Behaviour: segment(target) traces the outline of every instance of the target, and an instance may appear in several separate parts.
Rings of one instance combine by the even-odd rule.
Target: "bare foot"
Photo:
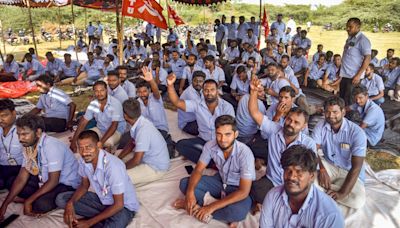
[[[239,223],[237,222],[233,222],[228,224],[229,228],[237,228]]]
[[[252,207],[251,212],[252,215],[254,215],[258,213],[260,210],[261,212],[262,205],[258,203],[256,203],[256,205]]]
[[[177,199],[173,204],[172,206],[176,209],[185,209],[185,199]]]
[[[24,203],[25,201],[26,200],[17,196],[14,198],[14,202],[17,203]]]

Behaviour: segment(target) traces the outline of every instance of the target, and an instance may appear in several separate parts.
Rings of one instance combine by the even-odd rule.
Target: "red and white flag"
[[[264,10],[263,14],[262,25],[264,28],[264,36],[267,37],[269,33],[269,29],[270,31],[268,21],[268,16],[266,12],[265,6],[264,5]]]
[[[163,9],[155,0],[123,0],[122,9],[122,15],[127,16],[138,18],[142,19],[158,27],[163,29],[167,29],[167,23],[162,13]]]
[[[170,5],[167,5],[169,18],[173,19],[174,21],[177,26],[184,24],[186,23],[183,20]]]

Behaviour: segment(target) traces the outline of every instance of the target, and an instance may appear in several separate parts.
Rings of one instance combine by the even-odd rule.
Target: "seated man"
[[[296,107],[298,106],[294,103],[295,97],[295,93],[291,86],[285,86],[280,89],[279,94],[279,102],[275,103],[268,107],[267,111],[266,112],[266,116],[271,120],[279,124],[283,127],[285,122],[285,118],[292,108]]]
[[[374,68],[375,70],[374,64],[371,63],[366,69],[365,71],[365,75],[364,79],[361,80],[360,84],[366,87],[368,91],[368,93],[369,99],[376,103],[378,105],[379,105],[383,104],[385,100],[384,95],[384,89],[385,89],[382,77],[374,73]]]
[[[139,203],[136,196],[135,188],[128,176],[122,161],[115,156],[101,149],[101,144],[98,136],[95,131],[87,130],[80,133],[78,138],[79,152],[81,156],[79,160],[78,173],[81,179],[81,183],[75,192],[65,192],[58,195],[56,199],[56,203],[59,208],[64,208],[64,222],[70,227],[126,227],[131,221],[139,209]],[[84,219],[78,219],[76,215],[84,216]]]
[[[55,58],[51,52],[47,52],[46,55],[47,62],[45,70],[46,75],[47,75],[53,78],[54,79],[58,76],[59,70],[63,63],[62,60]]]
[[[44,74],[45,73],[45,69],[43,66],[37,59],[33,58],[31,54],[30,53],[26,53],[25,56],[24,68],[25,70],[24,79],[31,81],[35,81],[39,76]]]
[[[202,89],[205,78],[205,72],[201,71],[194,71],[192,77],[193,79],[189,86],[182,93],[180,97],[181,100],[191,100],[195,101],[199,103],[202,101],[203,97]],[[198,126],[195,113],[191,112],[185,112],[179,109],[178,110],[178,127],[187,133],[193,135],[197,136],[199,134],[198,130]]]
[[[317,174],[317,166],[318,162],[317,157],[312,150],[300,145],[296,145],[290,147],[283,152],[280,163],[284,170],[283,175],[284,180],[283,185],[277,186],[270,190],[264,200],[260,218],[260,228],[279,227],[303,227],[340,228],[344,227],[344,219],[342,213],[333,200],[313,184]]]
[[[194,100],[180,100],[174,87],[174,83],[176,79],[175,75],[171,74],[167,79],[168,87],[168,94],[171,102],[174,106],[183,111],[195,113],[198,126],[199,136],[195,138],[185,139],[180,140],[176,145],[176,150],[182,155],[196,164],[201,154],[203,145],[208,141],[215,139],[215,129],[213,123],[218,116],[225,115],[230,115],[234,117],[235,113],[232,105],[218,97],[218,85],[216,81],[211,79],[207,80],[203,83],[203,97],[200,103]]]
[[[108,90],[108,94],[112,96],[122,103],[129,98],[125,90],[122,87],[121,88],[119,75],[117,71],[109,71],[107,75]]]
[[[202,68],[200,67],[196,64],[197,60],[197,56],[193,54],[190,54],[186,62],[188,64],[184,67],[183,71],[182,78],[180,82],[179,89],[178,88],[179,95],[182,95],[183,92],[186,87],[186,85],[190,85],[192,84],[194,72],[198,71],[202,71]]]
[[[313,55],[312,60],[312,62],[317,62],[319,60],[319,56],[322,55],[326,55],[326,54],[323,50],[323,46],[322,44],[318,44],[317,47],[317,52]]]
[[[65,54],[64,55],[64,63],[61,64],[58,70],[58,74],[54,81],[60,85],[70,85],[73,81],[74,78],[77,77],[77,73],[81,65],[78,61],[72,60],[71,59],[71,54],[67,53]]]
[[[352,93],[355,103],[348,108],[353,111],[358,112],[362,119],[360,125],[361,128],[364,129],[369,145],[374,146],[382,139],[385,126],[385,118],[383,110],[376,104],[369,99],[368,93],[368,89],[361,85],[354,87]]]
[[[319,168],[318,181],[320,186],[326,190],[327,194],[340,204],[352,208],[361,208],[365,202],[365,189],[364,185],[365,169],[363,165],[367,147],[367,139],[363,130],[358,126],[345,118],[345,103],[342,98],[334,96],[327,99],[324,104],[325,120],[321,120],[315,127],[313,131],[312,137],[317,144],[318,149],[322,150],[323,155],[319,160]]]
[[[259,88],[262,87],[258,78],[253,78],[251,85],[251,89],[249,103],[249,111],[251,116],[260,128],[262,135],[268,139],[268,163],[266,172],[266,176],[252,183],[251,195],[254,201],[258,204],[256,208],[262,203],[269,190],[276,186],[283,184],[283,169],[280,164],[281,155],[284,150],[293,145],[301,144],[312,150],[316,153],[316,144],[312,139],[303,133],[303,130],[307,127],[309,116],[307,112],[299,108],[292,108],[285,118],[285,122],[283,127],[279,124],[271,120],[259,111],[257,101],[257,93]]]
[[[40,114],[43,109],[44,111],[43,119],[45,124],[44,131],[49,132],[63,132],[68,129],[72,129],[73,121],[75,113],[76,105],[71,99],[64,91],[53,86],[53,80],[50,76],[42,75],[35,80],[36,84],[41,94],[38,102],[35,108],[30,111],[30,114],[36,115]]]
[[[178,80],[182,79],[183,71],[184,67],[186,66],[186,62],[180,58],[180,55],[178,50],[173,50],[172,53],[172,59],[168,62],[165,63],[163,67],[170,70],[176,74]]]
[[[88,57],[88,61],[83,65],[82,65],[78,71],[78,76],[74,78],[73,83],[77,85],[81,85],[86,84],[91,85],[97,81],[99,79],[104,77],[105,76],[105,72],[103,71],[103,67],[102,62],[104,61],[99,60],[95,60],[92,52],[88,52],[87,57]]]
[[[241,65],[239,66],[238,66],[236,70],[236,74],[233,77],[233,79],[230,86],[231,90],[231,94],[225,94],[223,95],[223,99],[224,99],[230,103],[231,103],[235,110],[236,110],[239,100],[240,102],[241,97],[245,95],[245,94],[249,94],[249,87],[251,75],[250,72],[247,71],[245,66]]]
[[[126,167],[129,176],[136,186],[139,186],[161,179],[168,170],[170,165],[169,153],[166,142],[160,132],[154,127],[153,123],[141,115],[140,103],[135,99],[130,99],[123,102],[124,117],[127,122],[132,127],[130,130],[130,135],[131,139],[118,156],[122,159],[134,150],[133,158],[125,162]]]
[[[211,79],[212,79],[218,83],[218,86],[219,88],[225,84],[225,74],[223,70],[219,67],[215,65],[215,58],[211,55],[207,55],[204,60],[204,63],[205,67],[203,70],[206,75],[206,80]]]
[[[119,75],[120,82],[120,86],[124,89],[127,94],[129,98],[135,98],[136,96],[136,89],[135,84],[127,80],[128,74],[128,68],[125,66],[121,66],[123,65],[119,66],[116,69]]]
[[[94,131],[100,136],[100,142],[107,150],[112,151],[119,142],[122,134],[126,127],[126,123],[123,117],[122,103],[112,96],[108,95],[107,90],[107,84],[103,81],[97,81],[93,86],[94,95],[95,99],[91,101],[87,108],[84,116],[80,119],[79,124],[77,128],[71,141],[70,147],[75,154],[77,151],[77,139],[79,135],[86,127],[90,120],[95,119],[96,121],[96,127],[90,129]]]
[[[246,218],[252,203],[249,194],[251,186],[251,182],[255,179],[254,158],[250,149],[244,144],[236,140],[238,133],[234,117],[227,115],[221,115],[215,121],[215,129],[216,139],[210,140],[205,144],[200,158],[191,176],[181,179],[179,187],[182,193],[186,195],[185,199],[179,199],[175,201],[174,206],[179,209],[186,209],[189,215],[192,215],[201,221],[207,223],[213,218],[219,220],[229,223],[229,227],[237,227],[238,223]],[[201,175],[212,159],[219,172],[213,176]],[[205,192],[209,192],[212,197],[217,198],[214,202],[207,204],[204,200]]]
[[[6,60],[3,65],[3,68],[0,73],[0,82],[6,82],[13,81],[17,81],[19,77],[19,67],[18,63],[14,60],[14,56],[11,54],[7,54]]]
[[[0,209],[0,219],[3,218],[9,204],[19,195],[26,185],[31,176],[39,177],[39,189],[24,200],[24,215],[35,216],[48,212],[57,208],[55,202],[56,196],[60,193],[68,191],[72,191],[78,187],[80,183],[78,176],[78,163],[68,146],[57,139],[53,137],[49,136],[44,133],[44,122],[40,117],[28,114],[16,120],[18,138],[23,147],[24,158],[22,163],[22,167]]]
[[[290,86],[290,83],[284,78],[284,74],[282,78],[281,76],[281,72],[283,75],[283,68],[275,63],[269,63],[266,69],[266,73],[267,77],[260,80],[265,88],[265,92],[269,95],[271,100],[271,104],[278,103],[279,93],[280,89],[286,86]]]
[[[167,85],[166,81],[168,74],[166,70],[160,66],[160,61],[158,60],[153,60],[151,66],[152,77],[153,77],[158,87],[158,90],[160,90],[162,94],[165,94],[166,90],[166,85]]]
[[[307,69],[305,74],[303,83],[304,87],[315,88],[318,86],[317,81],[322,78],[327,70],[327,67],[325,59],[326,59],[325,55],[321,54],[317,62],[312,62]]]
[[[295,56],[292,56],[290,60],[290,66],[293,70],[295,74],[295,75],[299,80],[303,80],[303,77],[307,69],[308,65],[307,59],[304,57],[302,48],[297,48]],[[299,81],[300,84],[302,84],[301,82]]]
[[[16,115],[15,106],[12,100],[6,99],[2,99],[0,102],[0,132],[1,136],[0,153],[0,189],[7,189],[9,192],[14,182],[20,171],[23,160],[23,147],[20,143],[18,138],[17,131],[15,123],[16,119]],[[18,195],[18,198],[26,199],[35,192],[36,192],[39,187],[38,183],[39,179],[35,176],[31,175],[25,186]]]
[[[335,54],[333,58],[333,64],[328,64],[322,79],[318,79],[317,82],[318,87],[329,92],[333,92],[334,94],[338,94],[339,90],[340,84],[341,79],[339,75],[341,64],[341,57],[339,54]]]
[[[400,77],[398,77],[396,84],[394,87],[395,88],[388,91],[388,95],[390,98],[390,100],[394,100],[395,101],[400,102]]]
[[[392,57],[394,58],[391,58],[387,67],[388,68],[384,68],[382,75],[385,81],[385,88],[389,89],[394,89],[397,81],[400,76],[400,58],[396,57]]]

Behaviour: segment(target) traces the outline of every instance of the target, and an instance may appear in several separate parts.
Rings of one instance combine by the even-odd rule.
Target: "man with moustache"
[[[24,214],[30,216],[46,213],[56,208],[55,199],[58,194],[67,191],[71,191],[80,185],[80,181],[77,176],[78,163],[68,146],[57,139],[44,133],[44,121],[38,116],[28,114],[16,120],[17,131],[18,137],[23,147],[24,158],[22,163],[22,167],[0,209],[0,219],[3,218],[9,204],[11,203],[27,184],[30,176],[38,176],[40,188],[24,200]]]
[[[265,88],[266,94],[270,95],[272,104],[278,103],[279,93],[279,92],[282,88],[286,86],[290,86],[290,83],[284,78],[283,73],[283,68],[275,63],[271,63],[267,65],[267,69],[266,70],[267,76],[266,78],[262,78],[261,81],[263,85]],[[282,74],[279,73],[281,72]],[[280,76],[282,75],[283,77]]]
[[[316,144],[312,139],[303,133],[303,131],[307,126],[309,116],[307,112],[300,108],[292,108],[286,116],[283,128],[279,123],[274,122],[260,112],[258,108],[257,95],[260,86],[262,87],[259,79],[253,78],[250,85],[251,89],[249,103],[249,111],[251,116],[260,128],[261,134],[268,139],[268,161],[266,176],[252,183],[251,195],[254,201],[258,204],[256,208],[260,206],[269,190],[276,186],[283,184],[283,169],[280,163],[282,152],[291,146],[301,144],[312,150],[316,153]]]
[[[124,89],[127,94],[129,98],[135,98],[136,96],[136,88],[134,84],[128,80],[127,81],[128,72],[128,68],[125,66],[121,66],[123,65],[119,66],[116,69],[119,75],[120,82],[120,86]]]
[[[318,161],[314,151],[300,145],[296,145],[290,147],[283,152],[280,161],[284,171],[283,176],[284,181],[282,185],[275,187],[269,191],[264,200],[260,218],[260,228],[285,227],[305,227],[340,228],[344,227],[344,219],[341,212],[333,200],[313,184],[315,179]]]
[[[385,88],[384,83],[382,77],[374,73],[375,66],[374,68],[374,66],[371,62],[367,68],[365,72],[365,78],[361,80],[360,84],[366,87],[368,91],[369,98],[378,105],[379,105],[383,104],[385,100],[384,96],[384,92]]]
[[[365,202],[365,189],[364,185],[365,173],[365,168],[363,164],[366,155],[367,143],[367,138],[363,130],[356,124],[348,120],[344,117],[346,113],[345,108],[345,103],[343,99],[339,97],[334,96],[327,99],[324,104],[325,120],[321,120],[315,127],[313,131],[312,137],[316,142],[318,149],[322,150],[323,154],[319,159],[319,165],[320,169],[318,175],[318,181],[320,186],[338,203],[351,208],[361,208]]]
[[[81,178],[81,183],[75,192],[65,192],[58,195],[56,201],[58,208],[65,208],[64,215],[64,222],[70,227],[126,227],[131,221],[139,209],[139,203],[136,197],[135,188],[127,174],[125,167],[122,161],[115,156],[103,150],[99,137],[95,131],[87,130],[80,133],[78,138],[79,152],[81,156],[79,160],[79,169],[78,173]],[[76,215],[84,216],[84,219],[78,219]],[[90,186],[94,191],[89,191]]]
[[[172,104],[179,109],[185,112],[190,112],[195,113],[198,126],[199,136],[195,138],[183,139],[177,142],[176,149],[179,153],[188,159],[196,163],[200,157],[203,145],[208,141],[215,139],[215,129],[214,122],[217,117],[223,115],[230,115],[234,117],[235,113],[232,105],[218,97],[218,84],[215,80],[209,79],[204,81],[202,89],[203,89],[203,99],[199,102],[192,100],[183,100],[179,98],[174,88],[174,83],[176,80],[176,76],[172,73],[167,79],[169,97]]]
[[[109,71],[107,75],[108,90],[108,94],[112,96],[122,103],[129,98],[125,90],[121,87],[120,82],[120,80],[118,72],[114,71]]]
[[[192,83],[193,79],[193,75],[195,71],[202,71],[202,68],[196,64],[197,60],[197,56],[193,54],[190,54],[186,62],[187,64],[184,68],[183,70],[182,79],[180,80],[179,89],[178,91],[181,96],[185,87],[186,89],[187,84],[190,86]]]
[[[73,120],[75,113],[76,105],[66,93],[62,90],[54,87],[54,81],[52,77],[45,75],[41,75],[35,81],[38,88],[41,94],[38,102],[35,108],[28,112],[33,115],[38,115],[44,110],[43,118],[45,125],[45,132],[63,132],[67,129],[72,129]]]
[[[239,222],[245,219],[251,207],[251,199],[249,195],[252,180],[255,180],[254,158],[250,149],[244,144],[236,140],[239,133],[236,127],[236,122],[234,117],[229,115],[222,115],[215,119],[215,130],[216,138],[209,141],[205,144],[200,158],[195,168],[190,177],[183,178],[180,182],[180,190],[185,195],[185,199],[179,199],[174,202],[174,207],[178,209],[186,209],[189,215],[192,215],[201,221],[208,223],[212,218],[223,221],[228,223],[230,228],[237,227]],[[207,166],[212,159],[219,171],[219,172],[213,176],[202,175]],[[217,198],[214,202],[206,205],[204,198],[206,191],[210,193],[212,197]]]
[[[0,102],[0,133],[1,137],[0,152],[0,189],[5,189],[10,190],[17,176],[20,171],[23,160],[23,147],[20,143],[18,138],[16,124],[15,126],[16,119],[16,115],[15,106],[12,100],[6,99],[2,99]],[[37,177],[31,175],[26,185],[18,195],[14,201],[20,201],[27,198],[35,192],[39,187],[38,183],[39,181]]]

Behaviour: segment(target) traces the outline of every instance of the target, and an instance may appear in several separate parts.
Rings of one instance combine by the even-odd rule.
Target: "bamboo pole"
[[[35,50],[35,55],[36,53],[37,58],[39,58],[36,42],[36,38],[35,36],[33,23],[32,18],[32,16],[30,4],[30,0],[28,0],[26,1],[28,8],[28,12],[29,20],[32,32],[33,42]]]
[[[2,38],[3,48],[4,55],[8,54],[6,52],[6,43],[4,35],[4,28],[1,20],[0,19],[1,34]]]
[[[76,31],[74,21],[75,23],[74,11],[74,7],[73,0],[71,0],[71,7],[72,19],[72,23],[74,35],[74,48],[76,56],[76,60],[79,62],[79,60],[77,50],[77,33]]]
[[[120,65],[124,65],[123,62],[123,53],[124,49],[123,51],[124,46],[123,42],[124,30],[124,17],[125,19],[124,15],[121,15],[121,34],[118,41],[118,45],[119,45],[118,49],[119,61]]]
[[[168,8],[169,4],[168,0],[166,0],[167,10],[167,19],[168,27],[170,28],[171,27],[170,24],[170,14]]]
[[[59,27],[58,25],[59,29],[59,47],[61,51],[62,48],[62,41],[61,36],[62,38],[61,23],[61,13],[60,6],[58,6],[58,23]]]
[[[120,0],[116,0],[116,24],[117,30],[118,48],[120,54],[122,49],[123,51],[123,36],[122,19],[120,24]],[[123,55],[119,54],[119,62],[121,66],[122,64],[122,56]]]
[[[88,26],[87,21],[87,8],[84,8],[84,15],[85,13],[84,22],[85,26]],[[85,43],[87,43],[87,37],[85,34]]]

